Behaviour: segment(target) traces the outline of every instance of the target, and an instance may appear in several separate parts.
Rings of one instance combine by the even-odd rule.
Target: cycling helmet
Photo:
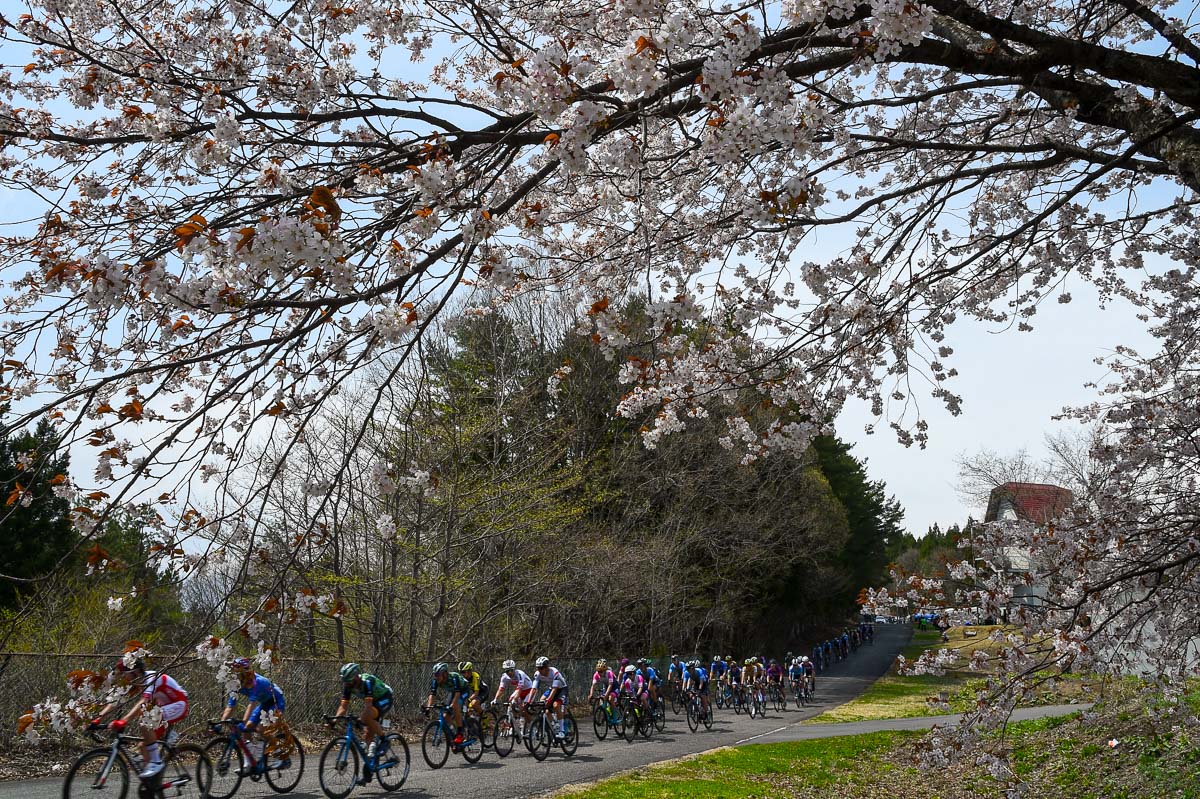
[[[646,664],[646,662],[645,658],[640,658],[636,661],[636,665],[644,667]]]
[[[251,661],[247,658],[241,656],[230,661],[228,665],[233,671],[247,671],[251,669]]]
[[[777,661],[775,659],[771,659],[769,663],[769,665],[773,665],[771,666],[777,665]]]
[[[749,666],[753,665],[752,663],[752,659],[748,659],[750,658],[744,660],[744,666]]]
[[[602,658],[596,662],[595,670],[598,672],[607,670],[607,661]]]
[[[621,667],[623,668],[629,665],[630,663],[629,659],[627,658],[621,658],[620,663]]]
[[[440,674],[449,673],[449,667],[448,663],[444,662],[438,662],[433,668],[432,672],[435,677]]]
[[[736,661],[733,655],[730,655],[726,656],[726,661],[735,663]]]
[[[636,667],[631,664],[624,667],[624,674],[636,674]]]
[[[645,665],[648,667],[652,667],[653,663],[652,659],[647,658],[646,660],[645,658]]]
[[[502,671],[508,671],[516,669],[516,665],[515,660],[509,659],[502,663]]]
[[[549,665],[549,658],[545,656],[542,656],[537,658],[535,663],[535,667],[539,669],[545,667]]]
[[[669,658],[673,661],[677,661],[680,657],[676,654],[672,654]]]
[[[805,662],[809,662],[810,658],[807,656],[803,656],[800,660],[802,663]]]
[[[470,661],[463,661],[458,664],[458,671],[466,673],[474,672],[474,664]]]
[[[360,664],[353,662],[348,662],[340,670],[340,675],[341,681],[345,684],[351,682],[360,675],[362,670]]]

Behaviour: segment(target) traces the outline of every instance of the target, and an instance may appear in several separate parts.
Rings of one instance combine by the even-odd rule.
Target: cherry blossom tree
[[[953,323],[963,318],[1020,331],[1083,280],[1137,305],[1163,346],[1159,355],[1118,352],[1112,392],[1078,415],[1105,424],[1115,478],[1090,510],[1055,533],[991,531],[996,547],[1026,544],[1055,567],[1054,599],[1026,632],[1048,631],[1063,657],[1138,644],[1151,628],[1163,641],[1154,654],[1163,668],[1186,669],[1191,648],[1171,645],[1188,632],[1196,560],[1197,206],[1200,173],[1200,39],[1187,2],[955,0],[789,0],[734,4],[671,0],[445,2],[441,0],[127,3],[88,0],[25,0],[26,12],[0,18],[10,69],[0,74],[0,180],[10,199],[4,246],[3,390],[18,425],[49,415],[69,444],[94,447],[97,466],[74,520],[85,537],[110,506],[150,502],[163,517],[164,557],[194,557],[180,541],[198,528],[221,523],[253,537],[258,495],[200,514],[193,491],[219,497],[249,456],[268,435],[286,453],[333,394],[353,389],[364,367],[386,361],[399,370],[419,352],[422,334],[454,297],[471,297],[481,314],[520,294],[554,293],[580,305],[595,344],[619,359],[630,335],[611,310],[632,293],[649,303],[656,358],[625,361],[619,413],[643,420],[646,447],[708,414],[727,421],[726,443],[748,462],[771,450],[804,450],[851,396],[866,399],[903,445],[923,444],[929,434],[918,403],[930,395],[955,413]],[[352,459],[355,442],[303,488],[322,502]],[[779,411],[757,427],[743,400],[748,390]],[[1001,603],[1006,589],[1000,574],[984,593]]]

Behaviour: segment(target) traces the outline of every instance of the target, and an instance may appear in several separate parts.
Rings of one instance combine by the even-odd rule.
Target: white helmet
[[[506,659],[502,664],[502,670],[506,671],[515,669],[516,665],[515,661],[511,659]]]
[[[630,664],[625,667],[624,672],[626,674],[634,674],[637,670],[635,665]]]
[[[542,656],[537,658],[535,663],[535,667],[540,669],[541,668],[549,665],[549,657]]]
[[[805,663],[810,661],[810,659],[808,656],[804,656],[801,658],[801,662],[805,662]]]

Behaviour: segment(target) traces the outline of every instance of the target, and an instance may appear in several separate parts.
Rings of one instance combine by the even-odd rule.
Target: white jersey
[[[500,690],[503,691],[513,687],[522,690],[527,690],[533,688],[533,682],[529,675],[519,669],[514,670],[515,676],[510,677],[506,671],[502,673],[500,681]]]
[[[567,684],[566,679],[559,670],[552,666],[548,666],[548,674],[542,675],[539,671],[535,670],[533,677],[533,686],[535,689],[540,685],[544,686],[549,689],[558,688],[566,688]]]
[[[143,699],[152,700],[157,705],[162,707],[179,702],[186,702],[188,697],[187,693],[171,676],[161,673],[152,672],[147,674],[143,690]]]

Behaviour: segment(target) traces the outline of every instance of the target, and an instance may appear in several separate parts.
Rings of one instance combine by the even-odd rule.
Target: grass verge
[[[993,778],[969,756],[960,763],[936,770],[918,767],[915,748],[925,733],[892,731],[861,735],[725,749],[687,759],[643,768],[587,786],[571,787],[553,795],[564,799],[663,799],[681,797],[700,799],[806,799],[823,790],[832,790],[839,799],[880,799],[888,796],[909,799],[1002,799],[1008,786]],[[1008,753],[1017,778],[1024,783],[1025,795],[1042,799],[1192,799],[1200,795],[1200,756],[1195,735],[1174,726],[1167,732],[1151,732],[1145,707],[1129,702],[1122,708],[1085,719],[1081,714],[1010,724],[1003,736],[989,738],[990,749]]]

